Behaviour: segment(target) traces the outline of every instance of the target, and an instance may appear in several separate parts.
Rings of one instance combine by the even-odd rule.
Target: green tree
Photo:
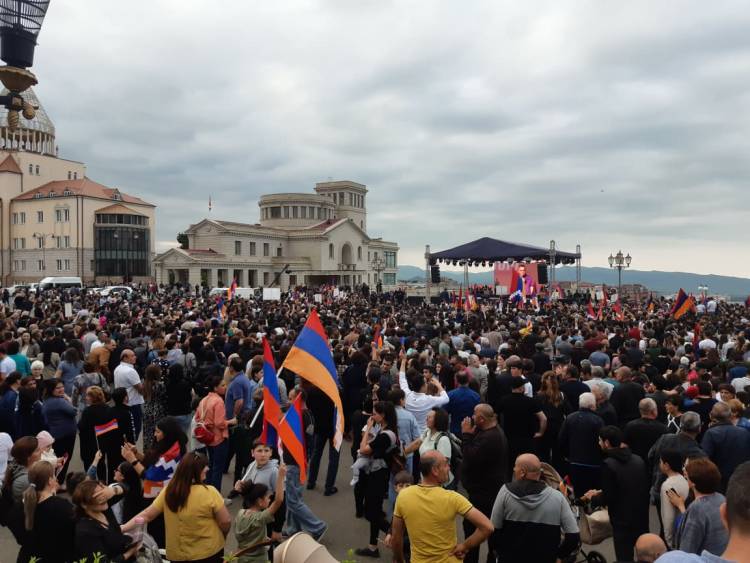
[[[181,250],[182,249],[188,249],[189,247],[189,243],[188,236],[184,233],[179,233],[177,236],[177,241],[180,245]]]

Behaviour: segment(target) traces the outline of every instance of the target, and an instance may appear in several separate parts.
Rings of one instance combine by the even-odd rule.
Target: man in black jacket
[[[640,413],[638,406],[641,399],[645,398],[645,391],[642,385],[632,381],[631,369],[623,366],[616,371],[616,377],[621,385],[615,387],[611,397],[610,402],[617,413],[620,427],[624,428],[627,423],[638,418]]]
[[[472,418],[466,418],[461,422],[463,459],[461,467],[461,480],[468,494],[469,501],[488,518],[492,512],[492,507],[498,492],[507,479],[506,470],[508,463],[508,444],[503,430],[499,427],[495,413],[489,404],[479,404],[475,406]],[[468,551],[464,559],[466,563],[478,563],[479,547]],[[463,524],[466,537],[470,537],[476,528],[468,519],[464,519]],[[488,547],[487,562],[496,561],[491,543]]]
[[[652,468],[648,464],[648,456],[649,452],[653,446],[662,435],[667,433],[667,427],[657,419],[658,415],[658,410],[656,402],[650,398],[644,398],[639,403],[639,409],[641,417],[628,423],[625,427],[624,432],[624,439],[626,443],[630,448],[632,452],[640,457],[646,462],[649,473]]]
[[[649,531],[649,488],[644,461],[636,455],[624,444],[622,431],[617,426],[605,426],[600,431],[600,444],[605,456],[602,468],[602,489],[588,491],[583,497],[596,505],[607,506],[613,530],[615,553],[618,561],[632,561],[635,543],[640,535]]]
[[[582,393],[578,400],[579,410],[568,416],[564,422],[559,435],[559,442],[561,455],[568,460],[570,477],[575,492],[580,495],[591,489],[596,489],[600,486],[601,466],[601,452],[599,446],[599,430],[604,426],[604,422],[596,413],[596,400],[593,393]]]

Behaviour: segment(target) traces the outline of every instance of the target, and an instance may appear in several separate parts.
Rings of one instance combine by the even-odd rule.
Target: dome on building
[[[25,151],[41,154],[55,155],[55,127],[33,90],[31,87],[21,94],[25,101],[38,108],[35,116],[32,120],[28,120],[21,116],[19,128],[12,132],[8,127],[8,110],[0,105],[0,149]],[[9,90],[3,89],[1,95],[7,95]]]

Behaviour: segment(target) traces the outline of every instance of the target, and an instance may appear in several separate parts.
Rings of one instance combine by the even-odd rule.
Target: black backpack
[[[450,467],[451,471],[455,478],[458,478],[458,473],[463,458],[461,442],[455,435],[449,432],[440,432],[435,441],[435,449],[436,451],[439,442],[443,436],[447,437],[449,440],[451,448]]]

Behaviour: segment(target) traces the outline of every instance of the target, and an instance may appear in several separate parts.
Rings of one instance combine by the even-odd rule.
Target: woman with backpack
[[[93,385],[99,386],[107,396],[110,392],[110,386],[104,376],[99,372],[95,363],[87,361],[83,363],[83,372],[76,376],[73,382],[73,388],[71,398],[73,405],[77,408],[80,415],[87,406],[85,400],[86,390]]]
[[[380,532],[388,533],[390,527],[383,510],[383,502],[387,495],[387,490],[391,475],[390,462],[394,454],[400,447],[400,442],[398,436],[398,422],[394,405],[386,401],[378,401],[373,406],[373,414],[369,417],[360,443],[359,452],[364,455],[370,456],[372,460],[369,472],[364,476],[365,486],[364,510],[366,518],[370,524],[370,533],[368,547],[356,549],[356,555],[379,558],[378,537]],[[372,431],[377,424],[378,430],[373,438]]]
[[[237,423],[236,417],[228,420],[226,416],[226,409],[224,399],[227,387],[226,383],[220,375],[214,375],[208,381],[209,393],[201,400],[196,411],[195,420],[201,430],[205,431],[206,437],[200,441],[205,445],[208,452],[209,464],[209,471],[207,483],[212,485],[221,492],[221,482],[229,445],[228,436],[228,427]]]
[[[443,485],[450,489],[455,489],[457,484],[453,470],[456,460],[452,460],[452,455],[453,449],[449,429],[449,415],[443,408],[435,407],[427,414],[426,421],[426,427],[420,438],[421,442],[419,448],[420,455],[433,450],[439,450],[451,464],[451,471],[449,474],[449,481]]]

